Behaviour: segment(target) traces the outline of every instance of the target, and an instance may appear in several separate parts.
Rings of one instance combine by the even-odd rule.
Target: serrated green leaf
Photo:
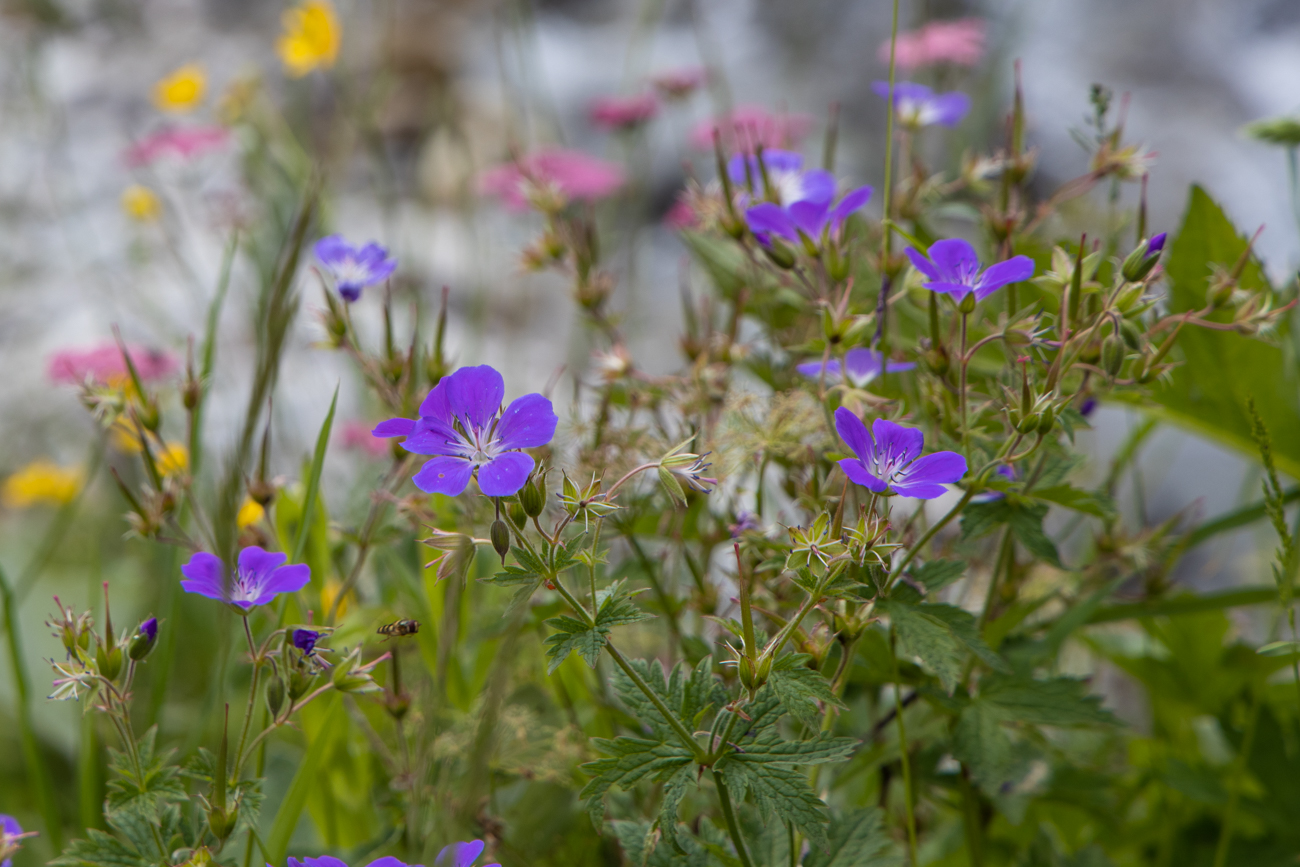
[[[148,867],[156,863],[155,859],[145,857],[128,844],[103,831],[91,828],[87,830],[85,839],[74,839],[61,855],[49,863],[58,867]]]
[[[748,793],[761,813],[774,814],[798,827],[816,848],[825,848],[827,841],[826,827],[829,821],[829,812],[825,804],[810,788],[805,774],[795,769],[771,762],[752,762],[739,760],[744,754],[732,753],[715,766],[738,801]]]
[[[804,867],[893,867],[902,863],[902,856],[885,829],[881,811],[876,808],[851,810],[831,818],[828,836],[828,845],[826,849],[813,848],[803,860]]]
[[[556,631],[546,638],[549,675],[573,652],[577,652],[593,669],[606,643],[609,630],[602,627],[592,626],[567,615],[549,619],[545,622]]]
[[[990,797],[997,797],[1023,778],[1028,769],[1028,762],[1023,751],[1018,750],[1009,735],[1002,726],[1003,716],[989,704],[977,701],[967,706],[959,715],[953,738],[953,753],[968,769],[981,790]]]
[[[882,602],[879,609],[889,616],[898,641],[898,651],[901,655],[919,659],[923,668],[937,677],[950,694],[962,676],[966,653],[973,653],[984,663],[997,670],[1006,670],[1006,665],[979,637],[973,616],[961,609],[946,605],[930,604],[914,605],[893,599]]]
[[[1118,724],[1118,720],[1102,706],[1100,696],[1089,695],[1087,682],[1079,679],[1059,677],[1042,680],[1018,677],[991,676],[981,682],[978,702],[988,706],[1005,721],[1039,725],[1067,727]]]
[[[632,624],[654,618],[653,616],[636,605],[631,599],[638,593],[629,593],[624,590],[626,580],[622,579],[615,582],[607,588],[597,593],[598,604],[596,622],[598,626],[607,632],[615,626]]]
[[[605,809],[604,796],[615,784],[626,791],[648,776],[660,782],[671,778],[682,768],[691,764],[694,756],[682,746],[667,742],[639,738],[621,737],[611,740],[596,737],[591,744],[609,757],[585,764],[580,767],[593,777],[582,790],[579,796],[586,799],[593,824],[598,828],[602,826]]]
[[[912,579],[925,588],[928,593],[933,593],[957,581],[965,574],[966,564],[960,561],[937,559],[926,562],[919,566],[913,566],[910,572]]]
[[[664,782],[659,815],[656,820],[658,829],[666,841],[675,849],[681,848],[677,835],[677,817],[678,809],[689,787],[695,780],[694,764],[685,764]]]
[[[775,661],[768,681],[786,712],[808,726],[815,726],[823,704],[841,708],[845,707],[832,692],[830,682],[815,669],[809,668],[807,664],[812,657],[806,654],[794,654],[786,653]]]

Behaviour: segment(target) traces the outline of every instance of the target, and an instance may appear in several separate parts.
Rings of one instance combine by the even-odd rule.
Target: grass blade
[[[308,477],[300,523],[289,562],[294,563],[300,562],[308,537],[318,494],[323,464],[328,447],[329,439],[336,408],[339,386],[336,386],[329,410],[318,435]]]
[[[310,744],[275,816],[265,849],[270,864],[278,864],[284,862],[291,839],[309,795],[316,787],[317,775],[324,766],[324,760],[331,752],[342,734],[346,720],[339,695],[335,693],[323,699],[322,703],[326,712],[324,724]]]

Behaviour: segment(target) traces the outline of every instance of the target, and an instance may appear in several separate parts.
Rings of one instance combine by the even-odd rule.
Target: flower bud
[[[341,662],[335,667],[332,679],[333,686],[343,693],[368,693],[377,692],[383,689],[373,679],[373,668],[382,660],[388,658],[389,654],[385,654],[366,664],[360,664],[361,648],[357,647]]]
[[[769,260],[782,269],[788,270],[794,267],[796,261],[794,251],[780,239],[771,238],[769,244],[763,247],[764,252]]]
[[[964,314],[970,314],[976,309],[977,301],[974,292],[969,292],[960,301],[958,307],[959,311]]]
[[[128,655],[130,659],[137,662],[143,660],[152,650],[156,642],[158,627],[156,618],[151,617],[143,622],[132,637],[128,646]]]
[[[667,467],[660,465],[657,470],[659,479],[661,484],[674,503],[683,505],[687,502],[684,490],[674,474]]]
[[[504,565],[504,560],[510,549],[510,531],[504,521],[498,519],[493,521],[490,530],[490,537],[494,550],[498,553]]]
[[[1166,237],[1164,232],[1152,238],[1144,241],[1130,253],[1123,263],[1121,271],[1125,279],[1131,282],[1140,282],[1147,276],[1159,261]]]
[[[1126,354],[1124,340],[1120,337],[1112,333],[1103,341],[1101,353],[1101,366],[1109,376],[1114,377],[1118,374],[1124,363]]]
[[[264,479],[254,479],[254,480],[248,484],[248,494],[250,498],[260,506],[264,507],[271,503],[275,496],[276,492],[274,485]]]
[[[1048,435],[1054,427],[1055,423],[1055,413],[1050,409],[1044,411],[1041,415],[1037,428],[1037,433],[1042,436]]]
[[[285,683],[277,673],[271,677],[266,690],[266,700],[272,719],[277,719],[283,706],[286,693]]]
[[[925,363],[928,368],[937,375],[942,376],[948,371],[950,363],[948,355],[942,347],[934,347],[925,353],[924,358]]]
[[[196,379],[189,375],[183,384],[181,393],[183,406],[188,411],[194,410],[198,405],[202,395],[202,390],[201,383]]]
[[[295,701],[300,698],[308,692],[315,678],[314,674],[301,668],[296,668],[291,672],[288,687],[288,694],[291,699]]]
[[[527,516],[521,504],[516,500],[509,505],[507,513],[511,521],[517,529],[522,530],[526,527]]]
[[[1022,434],[1031,434],[1037,430],[1041,421],[1041,415],[1038,413],[1029,413],[1015,423],[1015,427],[1018,432]]]
[[[546,497],[546,483],[544,474],[532,474],[519,494],[519,502],[527,516],[533,518],[540,516],[544,509]]]

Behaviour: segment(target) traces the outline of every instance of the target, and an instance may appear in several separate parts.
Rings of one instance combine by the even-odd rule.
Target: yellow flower
[[[178,442],[168,442],[164,449],[154,452],[155,465],[161,475],[167,477],[179,475],[188,469],[189,452],[186,446]]]
[[[195,108],[204,98],[207,82],[207,76],[202,66],[192,63],[181,67],[155,84],[153,94],[154,103],[162,111],[177,113],[186,113]]]
[[[77,496],[82,486],[82,474],[80,469],[61,467],[47,460],[38,460],[21,469],[6,479],[0,496],[6,506],[13,508],[24,508],[43,503],[59,505],[67,503]]]
[[[321,611],[329,613],[342,588],[342,582],[336,578],[332,577],[326,579],[320,592]],[[348,609],[351,592],[339,602],[337,616],[341,618]]]
[[[329,68],[336,62],[340,43],[340,31],[338,21],[332,6],[324,0],[307,0],[301,4],[285,12],[283,16],[284,31],[277,43],[277,51],[290,76],[297,78],[305,76],[316,68]]]
[[[120,201],[122,209],[126,215],[135,220],[142,222],[152,222],[160,216],[162,208],[160,201],[150,188],[134,183],[123,191]]]
[[[125,454],[138,454],[142,452],[142,448],[140,440],[140,434],[136,426],[126,415],[122,414],[117,417],[109,429],[110,440],[115,449]]]
[[[265,513],[264,507],[250,497],[246,497],[237,513],[236,520],[238,528],[242,530],[262,520]]]

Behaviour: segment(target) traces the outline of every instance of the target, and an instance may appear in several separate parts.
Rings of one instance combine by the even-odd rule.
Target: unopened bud
[[[504,521],[497,519],[492,524],[490,530],[490,538],[494,549],[500,557],[504,565],[505,556],[509,553],[510,547],[510,531]]]
[[[519,502],[528,517],[535,518],[541,515],[545,507],[546,495],[546,484],[544,475],[539,473],[530,477],[519,494]]]
[[[673,502],[677,504],[685,505],[686,501],[685,493],[680,483],[672,472],[662,465],[658,467],[658,476],[662,486],[669,495]]]
[[[1042,412],[1037,428],[1037,433],[1042,436],[1045,436],[1053,430],[1055,423],[1055,413],[1050,410]]]
[[[791,248],[778,238],[771,238],[769,243],[763,247],[764,252],[769,260],[780,268],[788,270],[794,267],[796,261],[794,252]]]
[[[248,494],[250,498],[260,506],[264,507],[272,502],[276,493],[274,486],[269,482],[263,479],[254,479],[248,486]]]
[[[182,388],[182,403],[186,410],[191,411],[195,409],[198,405],[202,395],[202,389],[200,384],[197,379],[187,378]]]
[[[522,530],[526,527],[527,516],[521,504],[517,500],[510,504],[507,512],[508,516],[517,529]]]
[[[156,642],[158,627],[156,618],[151,617],[143,622],[132,637],[128,646],[128,655],[130,659],[137,662],[143,660],[152,650]]]
[[[284,681],[277,675],[273,675],[267,686],[266,693],[266,700],[272,719],[277,719],[284,702],[286,691]]]
[[[1121,271],[1125,279],[1131,282],[1140,282],[1151,272],[1159,261],[1166,237],[1164,232],[1152,238],[1144,241],[1130,253],[1123,263]]]
[[[925,353],[924,358],[926,365],[931,371],[940,376],[944,375],[948,371],[950,364],[948,355],[942,347],[935,347]]]
[[[974,292],[968,292],[960,301],[958,307],[959,311],[964,314],[970,314],[976,309],[977,301]]]
[[[1103,340],[1101,355],[1101,365],[1109,376],[1114,377],[1118,374],[1124,363],[1126,354],[1124,340],[1120,337],[1112,334]]]
[[[288,693],[290,698],[295,701],[300,698],[308,692],[314,680],[314,675],[301,669],[294,669],[290,675],[288,687]]]
[[[1024,416],[1014,423],[1017,431],[1022,434],[1030,434],[1037,430],[1041,417],[1039,413],[1029,413]]]

